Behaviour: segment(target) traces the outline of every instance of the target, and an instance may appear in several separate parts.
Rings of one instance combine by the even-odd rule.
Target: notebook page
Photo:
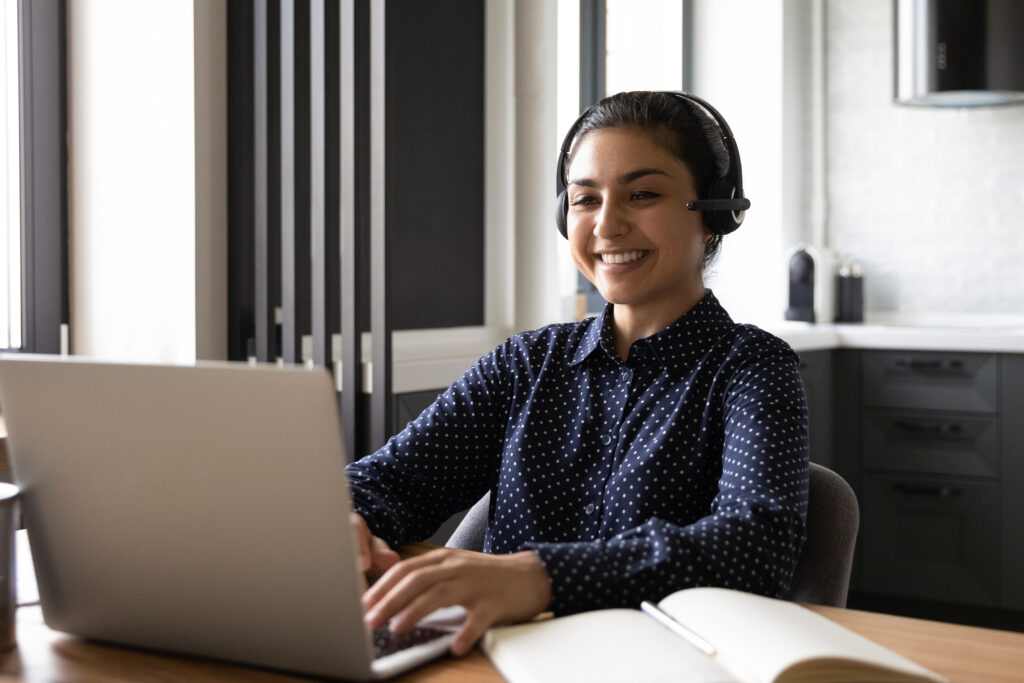
[[[693,681],[699,683],[735,683],[736,679],[726,670],[657,623],[649,616],[637,610],[613,609],[583,613],[540,622],[493,628],[485,635],[482,646],[502,675],[515,683],[562,683],[573,680],[603,683]]]
[[[662,600],[661,607],[709,641],[718,651],[716,658],[724,665],[744,678],[760,682],[772,681],[791,665],[810,658],[828,657],[885,666],[926,680],[945,681],[943,677],[837,624],[794,603],[719,588],[699,588],[680,591]]]

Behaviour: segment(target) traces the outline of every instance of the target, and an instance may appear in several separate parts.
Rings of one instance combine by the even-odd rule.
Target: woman
[[[583,114],[567,137],[560,162],[559,222],[577,266],[609,303],[601,316],[577,323],[553,325],[515,336],[479,360],[430,407],[379,451],[348,466],[364,567],[388,570],[364,595],[368,625],[403,632],[438,606],[462,604],[468,615],[451,650],[462,655],[491,624],[530,618],[548,609],[558,614],[615,606],[634,607],[690,585],[717,585],[775,596],[786,592],[803,540],[807,490],[806,406],[795,353],[782,341],[754,327],[734,324],[703,282],[703,272],[716,253],[723,234],[739,226],[744,208],[738,156],[726,123],[706,102],[685,94],[634,92],[608,97]],[[400,562],[388,545],[429,536],[450,515],[469,506],[489,490],[493,493],[484,555],[468,557],[446,549]]]

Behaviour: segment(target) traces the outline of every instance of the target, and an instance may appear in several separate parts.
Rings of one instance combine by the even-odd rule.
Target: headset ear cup
[[[568,199],[566,190],[560,191],[556,200],[556,215],[555,217],[556,225],[560,233],[564,238],[568,239],[567,230]]]
[[[705,223],[712,233],[718,235],[725,235],[733,232],[740,227],[743,219],[743,212],[735,213],[729,210],[720,210],[716,211],[702,211]],[[736,189],[732,182],[726,177],[719,177],[713,181],[707,194],[707,199],[733,199],[736,194]]]

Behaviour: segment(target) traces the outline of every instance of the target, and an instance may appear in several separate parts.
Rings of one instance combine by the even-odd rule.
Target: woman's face
[[[568,232],[571,252],[578,268],[608,302],[664,318],[665,325],[684,313],[704,295],[702,276],[704,243],[711,235],[704,226],[700,213],[686,209],[686,202],[698,199],[693,177],[688,167],[673,154],[656,143],[650,135],[636,128],[617,127],[591,131],[576,143],[576,150],[567,172]]]

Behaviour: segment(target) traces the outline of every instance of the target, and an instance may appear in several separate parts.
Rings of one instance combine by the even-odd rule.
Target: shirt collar
[[[635,342],[633,346],[645,343],[663,367],[668,370],[682,366],[689,367],[693,361],[699,358],[728,331],[734,328],[735,324],[710,290],[706,290],[705,296],[689,311],[674,322],[655,334]],[[618,362],[612,331],[612,316],[613,304],[608,303],[597,317],[592,318],[573,356],[572,365],[578,365],[600,348],[606,356]]]

